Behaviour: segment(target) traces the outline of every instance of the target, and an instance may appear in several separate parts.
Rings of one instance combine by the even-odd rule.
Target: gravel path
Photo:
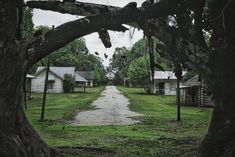
[[[119,92],[115,86],[107,86],[105,90],[103,91],[101,96],[91,104],[96,109],[87,111],[80,112],[76,115],[75,120],[70,124],[75,125],[84,125],[82,126],[90,125],[88,126],[97,125],[128,125],[140,122],[137,120],[132,119],[131,117],[136,117],[141,116],[141,114],[134,112],[130,111],[128,107],[129,103],[129,101],[124,95]]]

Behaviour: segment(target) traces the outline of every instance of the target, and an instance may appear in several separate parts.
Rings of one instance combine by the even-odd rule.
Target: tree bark
[[[89,34],[95,32],[97,32],[103,28],[116,31],[126,31],[126,28],[121,25],[123,24],[135,22],[142,22],[146,19],[156,18],[164,16],[164,17],[169,15],[181,12],[181,9],[177,5],[177,0],[165,0],[144,9],[138,8],[136,3],[134,2],[128,4],[124,7],[114,11],[114,8],[110,13],[109,11],[101,14],[95,15],[97,10],[99,10],[95,4],[93,9],[90,5],[87,10],[91,9],[95,13],[91,16],[66,23],[57,27],[51,31],[48,32],[41,40],[37,41],[29,47],[33,50],[28,53],[30,64],[33,64],[47,55],[58,49],[62,47],[69,42],[75,39]],[[43,3],[39,2],[26,3],[31,7],[35,7],[47,10],[51,7],[46,6],[51,4],[48,2]],[[61,8],[57,6],[57,8],[53,8],[54,12],[55,11],[61,12]],[[67,9],[63,10],[62,14],[66,12],[72,14],[68,7]],[[88,13],[86,12],[77,11],[79,15],[83,13],[86,15]],[[195,0],[187,0],[187,4],[189,2]],[[157,11],[157,14],[153,14],[153,11]],[[82,8],[79,9],[84,9],[85,4]]]
[[[59,157],[63,156],[54,149],[49,147],[46,143],[42,141],[36,131],[32,127],[29,123],[26,118],[23,110],[24,94],[23,94],[25,74],[28,67],[28,62],[25,55],[25,51],[22,49],[20,41],[17,40],[18,33],[17,30],[18,13],[18,9],[23,2],[18,0],[2,0],[0,3],[0,58],[0,127],[0,156],[3,157]]]
[[[215,7],[209,9],[217,9],[213,11],[214,17],[212,17],[213,30],[211,42],[212,44],[212,52],[210,57],[210,61],[208,65],[211,69],[212,73],[213,74],[208,77],[210,81],[206,83],[210,86],[215,102],[215,107],[208,132],[199,150],[198,157],[206,157],[210,156],[217,157],[235,157],[235,98],[234,94],[235,88],[235,77],[234,73],[235,65],[235,25],[233,21],[235,14],[235,1],[224,1],[214,0],[212,5],[209,5],[209,7]]]
[[[210,156],[217,157],[234,157],[235,149],[235,134],[234,136],[235,130],[235,117],[234,113],[235,107],[228,109],[225,105],[221,106],[221,104],[217,104],[215,108],[213,113],[212,118],[208,132],[203,141],[201,145],[197,156],[200,157],[206,157]]]

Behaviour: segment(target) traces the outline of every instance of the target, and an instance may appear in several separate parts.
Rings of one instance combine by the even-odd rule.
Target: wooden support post
[[[180,109],[181,109],[180,106],[181,108],[180,103],[180,90],[179,83],[180,85],[180,80],[177,76],[177,121],[181,121],[181,116]]]
[[[43,98],[41,111],[41,115],[40,120],[43,120],[44,119],[45,105],[46,101],[47,89],[48,78],[49,74],[50,62],[50,57],[49,55],[46,69],[46,74],[44,86]]]
[[[32,86],[32,79],[30,79],[29,84],[29,97],[31,100],[32,96],[32,88],[31,90]]]
[[[175,75],[177,79],[177,121],[181,121],[181,117],[180,108],[181,110],[180,105],[180,82],[182,79],[182,69],[180,64],[178,62],[175,66],[174,73],[175,71]]]
[[[84,89],[84,94],[86,91],[86,86],[85,82],[83,83]]]

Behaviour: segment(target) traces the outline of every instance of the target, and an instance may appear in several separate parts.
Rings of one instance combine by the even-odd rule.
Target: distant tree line
[[[141,39],[135,43],[131,49],[127,49],[126,47],[116,48],[112,59],[111,60],[110,68],[115,69],[116,73],[115,78],[115,83],[118,84],[123,84],[124,80],[128,80],[126,84],[130,84],[133,86],[140,86],[145,87],[149,85],[150,79],[150,66],[149,55],[147,45],[147,38],[143,38]],[[171,64],[169,60],[162,58],[156,51],[155,53],[155,62],[159,63],[165,70],[167,70],[171,69]],[[156,39],[154,39],[154,43],[160,42]],[[156,68],[156,70],[160,70],[158,69]]]

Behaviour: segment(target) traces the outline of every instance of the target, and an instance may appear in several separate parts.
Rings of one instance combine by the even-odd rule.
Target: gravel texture
[[[104,90],[99,98],[92,103],[92,105],[94,108],[93,110],[83,111],[78,113],[75,118],[76,119],[71,122],[71,125],[93,126],[102,125],[128,125],[137,123],[140,122],[132,117],[135,117],[142,116],[141,114],[134,112],[130,111],[128,105],[129,105],[129,101],[124,95],[119,92],[115,86],[107,86],[105,90]]]

